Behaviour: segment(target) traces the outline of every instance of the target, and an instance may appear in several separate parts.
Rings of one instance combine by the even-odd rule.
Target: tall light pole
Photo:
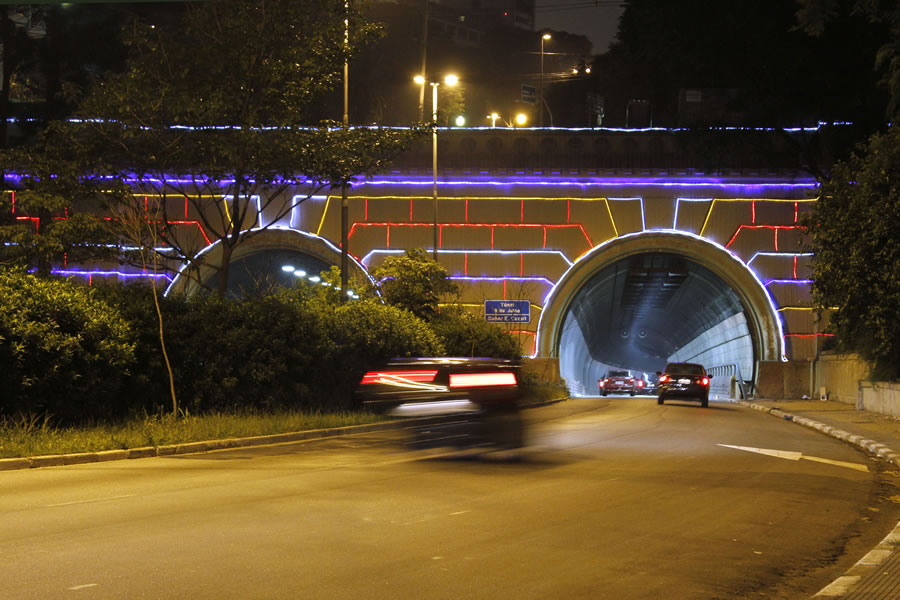
[[[438,258],[439,234],[438,221],[437,166],[438,144],[437,138],[438,134],[438,88],[441,82],[433,81],[428,82],[432,88],[432,102],[433,112],[432,117],[433,125],[432,145],[433,189],[432,197],[433,203],[433,258],[436,262]],[[458,77],[453,74],[449,74],[444,79],[444,83],[448,86],[455,86],[458,82]],[[426,81],[424,77],[420,75],[414,78],[414,81],[424,87]]]
[[[539,108],[539,127],[544,127],[544,121],[543,116],[544,108],[543,88],[544,70],[544,45],[545,41],[550,40],[552,36],[548,33],[544,33],[541,38],[540,65],[539,96],[538,100]]]
[[[346,299],[349,289],[348,285],[349,269],[348,249],[349,241],[349,205],[347,191],[348,186],[346,181],[342,181],[341,220],[341,296],[342,300]],[[347,56],[349,49],[349,0],[345,0],[344,61],[343,80],[343,118],[342,123],[345,133],[349,126],[348,98],[349,80],[349,68]]]

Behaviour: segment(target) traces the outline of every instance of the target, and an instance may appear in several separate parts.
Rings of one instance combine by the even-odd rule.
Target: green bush
[[[337,410],[349,406],[351,394],[364,371],[389,357],[443,354],[442,345],[424,322],[405,311],[367,299],[339,305],[334,296],[308,286],[235,301],[211,296],[160,298],[167,350],[174,370],[176,393],[181,410],[195,415],[219,411],[289,409]],[[138,364],[127,389],[133,412],[153,414],[170,410],[168,378],[162,356],[151,290],[145,286],[111,286],[100,293],[130,319],[136,331]]]
[[[210,296],[160,298],[166,347],[174,374],[176,396],[181,410],[192,414],[250,409],[267,409],[279,407],[321,407],[316,388],[310,385],[310,375],[322,368],[322,357],[330,354],[330,343],[324,326],[313,312],[284,295],[275,294],[236,301]],[[145,286],[130,286],[104,291],[128,315],[138,332],[138,349],[139,363],[131,387],[134,410],[152,414],[171,409],[169,385],[159,339],[158,322],[153,304],[152,290]]]
[[[356,387],[365,371],[392,357],[425,356],[439,356],[444,354],[444,348],[427,323],[409,312],[371,299],[366,299],[333,307],[327,320],[335,346],[329,363],[330,374],[335,379],[327,386],[338,394],[338,402],[349,400],[352,389]]]
[[[93,289],[60,280],[39,278],[17,270],[0,272],[0,390],[0,414],[48,414],[61,422],[82,421],[122,414],[128,410],[121,399],[122,386],[134,362],[134,342],[131,328],[115,309],[96,297]]]
[[[501,358],[520,359],[522,355],[521,345],[518,340],[495,324],[490,323],[469,313],[451,307],[442,311],[431,323],[432,328],[442,343],[448,356],[476,357],[480,356]]]

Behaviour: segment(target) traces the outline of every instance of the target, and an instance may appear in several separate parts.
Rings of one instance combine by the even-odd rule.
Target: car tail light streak
[[[449,388],[474,387],[504,386],[511,385],[516,385],[517,382],[515,374],[511,372],[502,372],[498,373],[478,373],[450,374],[449,379]]]
[[[361,380],[361,385],[378,384],[396,385],[407,387],[418,387],[417,384],[427,384],[433,381],[437,374],[437,370],[416,370],[412,371],[371,371],[366,373]]]

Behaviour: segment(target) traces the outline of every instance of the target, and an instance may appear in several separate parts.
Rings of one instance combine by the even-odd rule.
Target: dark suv
[[[665,366],[665,371],[659,374],[658,404],[663,404],[666,399],[683,398],[698,400],[704,408],[708,406],[709,387],[711,376],[707,374],[702,365],[693,363],[670,363]]]
[[[510,360],[490,358],[397,358],[389,360],[380,367],[365,373],[354,395],[358,404],[369,410],[396,417],[446,416],[445,423],[437,423],[426,428],[412,430],[415,436],[414,443],[417,447],[444,445],[451,445],[463,447],[485,445],[507,448],[521,447],[523,439],[523,428],[519,407],[518,364]]]
[[[644,381],[629,370],[610,370],[604,379],[599,380],[598,384],[601,395],[606,396],[611,392],[616,393],[627,393],[633,396],[643,387]]]

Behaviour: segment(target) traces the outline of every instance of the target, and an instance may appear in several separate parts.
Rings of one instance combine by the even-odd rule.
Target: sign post
[[[484,307],[486,321],[497,323],[530,323],[530,301],[526,300],[485,300]]]

